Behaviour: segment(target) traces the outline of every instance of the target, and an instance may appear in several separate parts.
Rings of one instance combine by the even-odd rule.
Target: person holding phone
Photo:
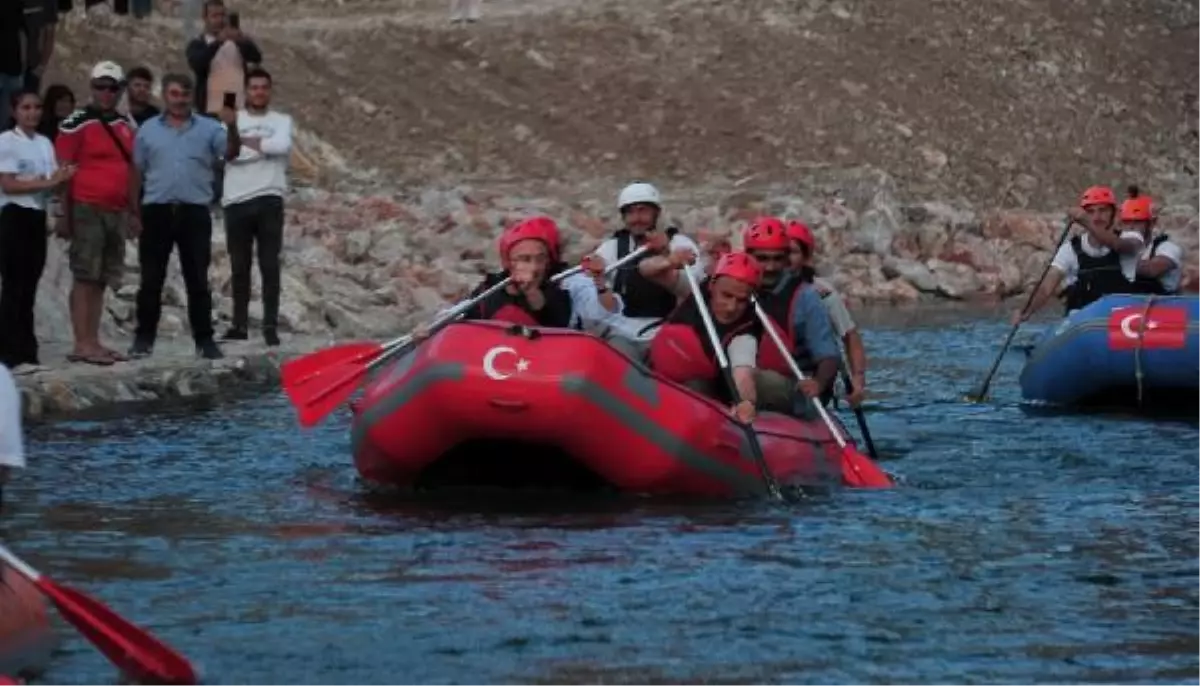
[[[203,11],[205,28],[204,33],[191,41],[186,48],[186,57],[195,77],[194,107],[197,112],[218,116],[224,104],[222,97],[225,92],[236,93],[237,102],[235,108],[241,105],[245,71],[263,61],[262,53],[254,41],[242,33],[236,13],[229,13],[223,0],[204,0]]]
[[[214,180],[214,166],[218,161],[236,158],[241,147],[236,110],[224,107],[219,121],[196,114],[192,107],[194,82],[185,74],[167,74],[162,78],[165,113],[148,121],[137,132],[134,149],[134,162],[137,173],[131,175],[129,195],[135,198],[145,190],[139,216],[135,218],[139,236],[138,257],[141,279],[136,299],[136,333],[130,356],[143,357],[152,354],[161,313],[162,293],[171,254],[177,246],[187,295],[189,320],[198,357],[218,359],[224,356],[214,339],[208,273],[211,257],[212,218],[209,211]]]
[[[292,146],[293,121],[289,115],[271,109],[272,77],[265,69],[257,68],[247,72],[246,83],[247,99],[246,108],[238,113],[237,126],[242,145],[239,156],[229,162],[226,170],[222,200],[226,223],[226,235],[232,275],[233,323],[225,335],[226,340],[248,340],[248,310],[251,293],[252,256],[257,252],[262,288],[263,313],[262,333],[267,346],[279,346],[278,317],[280,298],[280,257],[283,243],[284,201],[288,186],[287,172]]]

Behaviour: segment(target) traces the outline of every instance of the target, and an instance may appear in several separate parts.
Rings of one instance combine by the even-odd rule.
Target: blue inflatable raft
[[[1046,334],[1030,352],[1020,378],[1023,399],[1058,406],[1154,409],[1191,412],[1197,407],[1200,352],[1198,345],[1198,300],[1196,296],[1163,296],[1116,295],[1105,297],[1075,312]]]

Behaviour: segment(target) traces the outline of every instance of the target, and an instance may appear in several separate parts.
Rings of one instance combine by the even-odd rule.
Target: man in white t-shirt
[[[238,113],[237,125],[242,144],[239,156],[227,163],[221,200],[224,212],[228,253],[230,257],[233,304],[232,326],[224,335],[225,340],[248,340],[248,312],[251,289],[252,256],[257,252],[262,288],[263,311],[262,332],[267,346],[278,346],[278,316],[280,297],[280,263],[284,226],[284,199],[288,187],[287,172],[292,146],[293,121],[290,116],[270,109],[272,77],[264,68],[256,67],[249,70],[246,77],[246,109]]]
[[[1136,186],[1130,188],[1130,196],[1121,206],[1120,218],[1126,229],[1138,232],[1144,239],[1146,244],[1139,256],[1136,268],[1135,286],[1138,293],[1161,295],[1172,295],[1178,293],[1182,275],[1183,251],[1181,247],[1170,240],[1166,234],[1153,235],[1157,218],[1152,198],[1141,194]]]
[[[12,375],[6,366],[0,365],[0,504],[2,504],[2,490],[8,479],[11,470],[26,467],[21,421],[21,397]]]
[[[1013,323],[1028,319],[1057,294],[1060,285],[1065,284],[1067,288],[1066,310],[1068,314],[1084,307],[1106,295],[1135,292],[1134,281],[1138,257],[1145,244],[1141,234],[1135,231],[1118,231],[1115,225],[1117,216],[1116,196],[1110,187],[1096,186],[1085,190],[1078,208],[1072,208],[1069,213],[1072,221],[1084,227],[1086,232],[1075,237],[1060,247],[1053,259],[1048,274],[1026,310],[1019,310],[1013,314]]]

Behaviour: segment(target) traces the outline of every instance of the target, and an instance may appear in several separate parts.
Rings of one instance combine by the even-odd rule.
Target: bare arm
[[[861,386],[860,379],[865,379],[865,371],[867,367],[867,359],[861,335],[857,329],[852,329],[845,334],[843,341],[849,365],[849,372],[853,378],[856,387]]]
[[[1093,228],[1089,223],[1089,235],[1094,242],[1102,245],[1122,255],[1135,254],[1143,250],[1144,242],[1140,236],[1134,237],[1134,232],[1126,232],[1118,235],[1109,230]]]
[[[1063,278],[1064,273],[1056,267],[1051,267],[1045,279],[1029,304],[1028,308],[1022,312],[1022,319],[1027,319],[1036,313],[1052,298],[1056,295]]]
[[[17,179],[15,174],[9,173],[0,173],[0,191],[10,195],[16,195],[34,193],[52,189],[56,187],[58,183],[55,179],[51,178],[43,179],[29,179],[23,180]]]

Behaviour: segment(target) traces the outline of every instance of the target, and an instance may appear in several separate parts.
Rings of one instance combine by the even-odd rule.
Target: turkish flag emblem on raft
[[[1153,349],[1181,349],[1185,347],[1188,317],[1186,309],[1175,307],[1151,307],[1148,313],[1146,308],[1139,306],[1115,308],[1108,318],[1108,347],[1113,350]]]

